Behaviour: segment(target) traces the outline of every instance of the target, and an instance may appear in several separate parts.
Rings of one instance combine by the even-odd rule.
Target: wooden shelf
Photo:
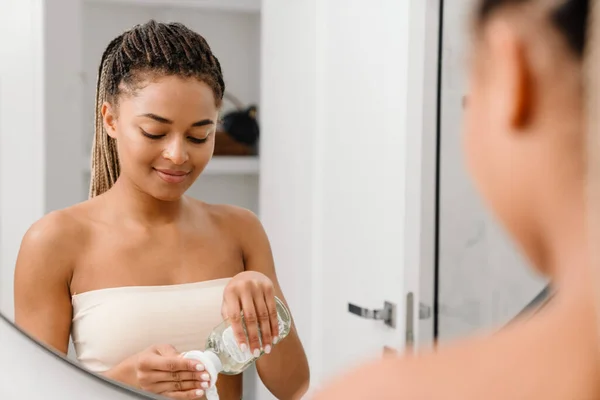
[[[259,13],[261,8],[261,0],[83,0],[88,3],[122,4],[133,5],[142,7],[147,6],[156,6],[173,8],[178,7],[200,8],[209,10],[252,13]]]

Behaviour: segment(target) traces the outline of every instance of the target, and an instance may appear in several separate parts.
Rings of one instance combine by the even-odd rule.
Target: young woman
[[[470,91],[465,116],[465,147],[470,170],[482,195],[534,266],[549,277],[556,294],[542,310],[490,336],[483,335],[439,348],[433,352],[412,358],[388,358],[365,365],[330,383],[315,399],[407,399],[516,400],[550,399],[588,400],[600,398],[599,340],[594,309],[594,287],[588,231],[586,180],[586,88],[584,60],[591,0],[480,0],[474,28],[474,40],[470,63]]]
[[[269,242],[258,218],[249,211],[232,206],[207,204],[184,195],[212,158],[219,109],[225,89],[220,64],[203,37],[180,24],[148,22],[123,33],[109,44],[101,59],[97,85],[96,116],[90,200],[49,214],[34,224],[23,238],[15,273],[15,323],[41,341],[66,354],[71,333],[79,361],[90,370],[141,389],[176,399],[203,398],[209,377],[200,363],[181,358],[181,352],[203,348],[210,331],[226,317],[231,318],[241,349],[255,354],[268,353],[257,361],[258,372],[265,385],[279,399],[299,398],[308,388],[309,372],[305,354],[295,329],[276,346],[278,332],[275,296],[285,301],[278,283]],[[242,376],[222,376],[217,383],[221,399],[241,399]],[[242,310],[246,321],[249,340],[245,337],[240,320]]]

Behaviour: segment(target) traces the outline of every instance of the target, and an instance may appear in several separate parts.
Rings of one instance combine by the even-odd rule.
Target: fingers
[[[161,371],[167,371],[171,372],[178,371],[204,371],[204,366],[200,361],[192,359],[186,359],[180,356],[182,355],[172,345],[164,344],[160,345],[157,345],[154,350],[156,354],[161,357],[154,357],[148,360],[149,364],[146,369],[151,369]]]
[[[258,321],[257,312],[254,305],[254,299],[251,291],[245,291],[241,297],[241,301],[248,339],[249,346],[253,356],[258,357],[260,356],[261,348],[261,344],[259,334]]]
[[[258,327],[260,328],[260,338],[262,342],[262,347],[266,353],[270,353],[272,345],[272,335],[271,322],[268,307],[265,300],[265,296],[261,292],[261,296],[255,297],[254,300],[254,306],[256,311],[258,323]]]
[[[149,388],[152,392],[160,394],[167,393],[187,391],[198,390],[203,390],[207,388],[202,386],[203,382],[190,380],[188,381],[180,381],[160,382],[155,384]]]
[[[199,399],[203,397],[205,393],[203,389],[191,389],[193,390],[181,391],[177,391],[161,393],[161,395],[175,400],[194,399]]]
[[[279,337],[279,323],[275,298],[272,287],[268,288],[270,289],[265,290],[265,300],[269,315],[271,331],[272,339],[273,344],[277,344]]]
[[[163,371],[138,371],[138,382],[143,389],[154,393],[160,393],[168,391],[177,391],[195,389],[208,389],[210,382],[210,375],[206,372],[176,371],[169,372]]]
[[[140,370],[149,372],[156,371],[174,372],[189,371],[193,372],[204,371],[204,366],[200,361],[191,359],[186,359],[178,355],[166,356],[158,355],[154,357],[147,357],[141,360],[140,361]]]
[[[254,357],[259,357],[263,349],[265,353],[270,353],[273,345],[278,339],[279,331],[277,311],[273,286],[270,282],[254,281],[249,280],[238,283],[225,293],[222,313],[225,312],[230,320],[235,338],[244,353],[248,349],[245,344],[248,344],[250,352]],[[239,314],[243,314],[243,321]]]
[[[149,374],[152,378],[153,382],[161,383],[166,382],[197,381],[201,382],[203,381],[210,382],[210,375],[206,372],[177,371],[172,372],[160,371],[156,371]]]
[[[177,355],[179,354],[175,348],[174,346],[167,344],[160,344],[155,346],[154,350],[156,354],[163,356],[172,356]]]
[[[162,394],[170,398],[193,399],[204,397],[204,390],[208,388],[210,384],[210,375],[206,372],[203,364],[197,360],[183,358],[172,345],[158,345],[148,349],[138,358],[137,373],[137,377],[139,384],[142,389],[153,393]]]
[[[236,341],[239,345],[242,352],[246,352],[248,350],[248,346],[246,337],[242,323],[241,312],[240,304],[238,295],[234,292],[230,292],[225,295],[226,311],[227,317],[230,321],[231,325]]]

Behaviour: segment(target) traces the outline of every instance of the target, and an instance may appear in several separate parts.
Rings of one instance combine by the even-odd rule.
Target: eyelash
[[[210,131],[207,136],[204,138],[199,139],[201,138],[188,137],[188,140],[195,144],[201,144],[206,142],[212,133]],[[158,140],[164,137],[166,135],[152,135],[140,128],[142,134],[146,137],[152,140]]]

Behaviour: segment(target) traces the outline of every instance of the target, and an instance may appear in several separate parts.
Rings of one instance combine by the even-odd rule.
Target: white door
[[[433,331],[433,318],[418,323],[418,303],[433,301],[433,285],[437,72],[439,0],[383,0],[373,4],[357,0],[316,0],[297,2],[264,0],[262,11],[261,143],[260,214],[272,244],[279,277],[309,357],[312,384],[316,385],[367,358],[380,356],[386,346],[399,350],[419,339],[419,327],[431,342]],[[387,301],[395,317],[386,324],[383,311]],[[421,288],[421,274],[427,275],[425,290]],[[263,389],[257,399],[270,398]],[[362,308],[366,317],[377,315],[377,319],[359,317]]]
[[[528,269],[526,262],[502,229],[484,206],[479,196],[474,189],[463,162],[462,130],[462,99],[467,90],[466,73],[466,59],[469,42],[468,21],[474,0],[444,0],[443,16],[441,96],[440,169],[439,210],[438,318],[437,333],[440,340],[447,340],[470,334],[483,328],[499,327],[511,319],[543,289],[545,282]]]

